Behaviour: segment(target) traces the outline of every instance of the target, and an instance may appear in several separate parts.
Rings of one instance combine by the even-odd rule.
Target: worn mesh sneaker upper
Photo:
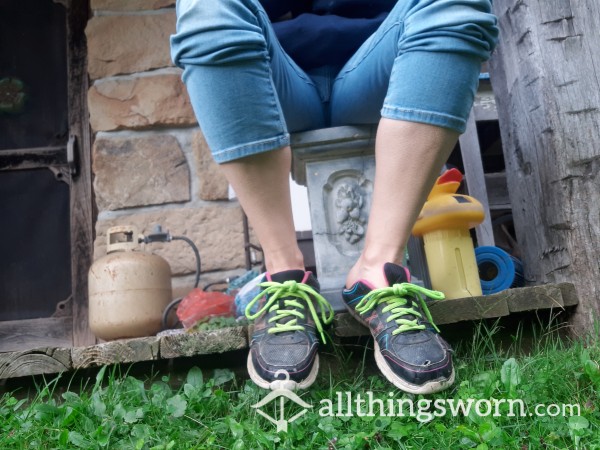
[[[432,291],[410,283],[410,276],[406,268],[388,262],[384,267],[384,272],[390,287],[375,289],[364,281],[359,281],[350,288],[343,291],[343,298],[349,310],[360,322],[369,327],[375,340],[375,358],[378,366],[386,378],[398,388],[411,393],[433,393],[444,389],[453,383],[454,377],[450,347],[441,336],[430,315],[425,302],[425,297],[436,299],[444,299],[442,292]]]
[[[319,332],[324,341],[323,325],[329,324],[333,319],[333,310],[329,303],[319,294],[319,285],[312,273],[299,270],[290,270],[272,274],[267,274],[261,284],[262,292],[247,305],[246,316],[255,320],[248,358],[248,369],[251,379],[259,386],[265,388],[283,388],[292,389],[309,387],[314,381],[318,371],[318,349],[319,341],[315,333]],[[256,302],[260,305],[256,314],[249,313]]]

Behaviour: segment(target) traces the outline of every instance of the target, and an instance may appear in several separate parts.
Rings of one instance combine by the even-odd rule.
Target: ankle
[[[383,269],[384,262],[370,263],[364,261],[361,257],[349,272],[346,281],[346,288],[349,288],[359,281],[365,281],[374,288],[387,287],[387,281]]]
[[[297,251],[293,250],[284,252],[274,252],[270,255],[265,255],[266,267],[267,271],[271,274],[289,270],[305,270],[303,256],[299,249]]]
[[[387,287],[388,283],[384,271],[384,265],[389,262],[401,265],[404,253],[404,246],[400,247],[399,251],[397,247],[370,245],[366,245],[359,258],[348,274],[346,280],[346,287],[349,288],[357,282],[361,280],[366,281],[375,288]]]

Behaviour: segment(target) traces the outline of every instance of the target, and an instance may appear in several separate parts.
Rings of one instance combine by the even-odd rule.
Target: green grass
[[[517,329],[509,346],[498,344],[499,326],[479,324],[471,339],[464,339],[456,345],[457,382],[452,388],[434,396],[412,397],[395,390],[373,370],[371,352],[360,349],[351,355],[346,347],[325,358],[319,379],[309,391],[300,393],[301,399],[314,407],[288,425],[287,432],[277,432],[274,425],[256,412],[253,406],[268,394],[227,369],[207,370],[192,368],[178,386],[166,375],[141,380],[120,372],[120,368],[103,368],[86,385],[68,383],[67,374],[36,386],[34,397],[19,400],[19,392],[6,393],[0,399],[0,449],[214,449],[255,449],[259,448],[324,449],[600,449],[600,373],[598,369],[600,350],[597,341],[591,339],[568,342],[561,340],[553,329],[538,330],[527,353],[522,351],[522,329]],[[321,417],[322,400],[335,400],[337,391],[365,395],[369,391],[384,401],[404,398],[424,407],[419,417],[353,416]],[[482,416],[473,411],[468,415],[434,417],[434,403],[426,410],[427,402],[437,399],[501,400],[497,416]],[[510,417],[508,406],[509,399],[521,399],[530,413],[537,404],[576,404],[580,406],[579,416]],[[288,418],[304,409],[288,401],[285,412]],[[270,415],[277,415],[276,401],[262,408]]]

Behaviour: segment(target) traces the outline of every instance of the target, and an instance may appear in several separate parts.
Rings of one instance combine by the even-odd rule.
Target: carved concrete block
[[[370,209],[374,174],[374,156],[355,156],[354,157],[320,161],[314,161],[306,163],[307,184],[313,230],[313,239],[318,277],[324,292],[334,291],[332,300],[337,300],[343,287],[348,272],[362,251],[367,225],[368,213]]]
[[[307,186],[310,207],[316,267],[323,294],[332,304],[336,310],[345,310],[340,294],[348,272],[358,257],[363,247],[371,201],[375,166],[373,153],[375,130],[371,127],[338,127],[295,134],[292,139],[292,148],[294,153],[293,176],[296,181]]]

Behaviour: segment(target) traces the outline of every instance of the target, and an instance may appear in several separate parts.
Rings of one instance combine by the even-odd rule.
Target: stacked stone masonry
[[[242,273],[245,262],[242,212],[237,202],[229,200],[228,183],[218,170],[195,119],[179,69],[173,66],[169,50],[169,37],[175,30],[175,0],[91,0],[92,16],[87,25],[89,90],[88,99],[91,126],[94,134],[93,153],[94,195],[98,211],[94,249],[94,259],[104,256],[107,228],[116,225],[134,225],[143,233],[149,233],[155,224],[160,224],[174,235],[184,235],[196,242],[202,257],[202,271],[212,278],[238,270]],[[148,249],[161,255],[170,263],[174,277],[189,276],[195,272],[194,254],[184,242],[176,241],[166,244],[151,244]]]

